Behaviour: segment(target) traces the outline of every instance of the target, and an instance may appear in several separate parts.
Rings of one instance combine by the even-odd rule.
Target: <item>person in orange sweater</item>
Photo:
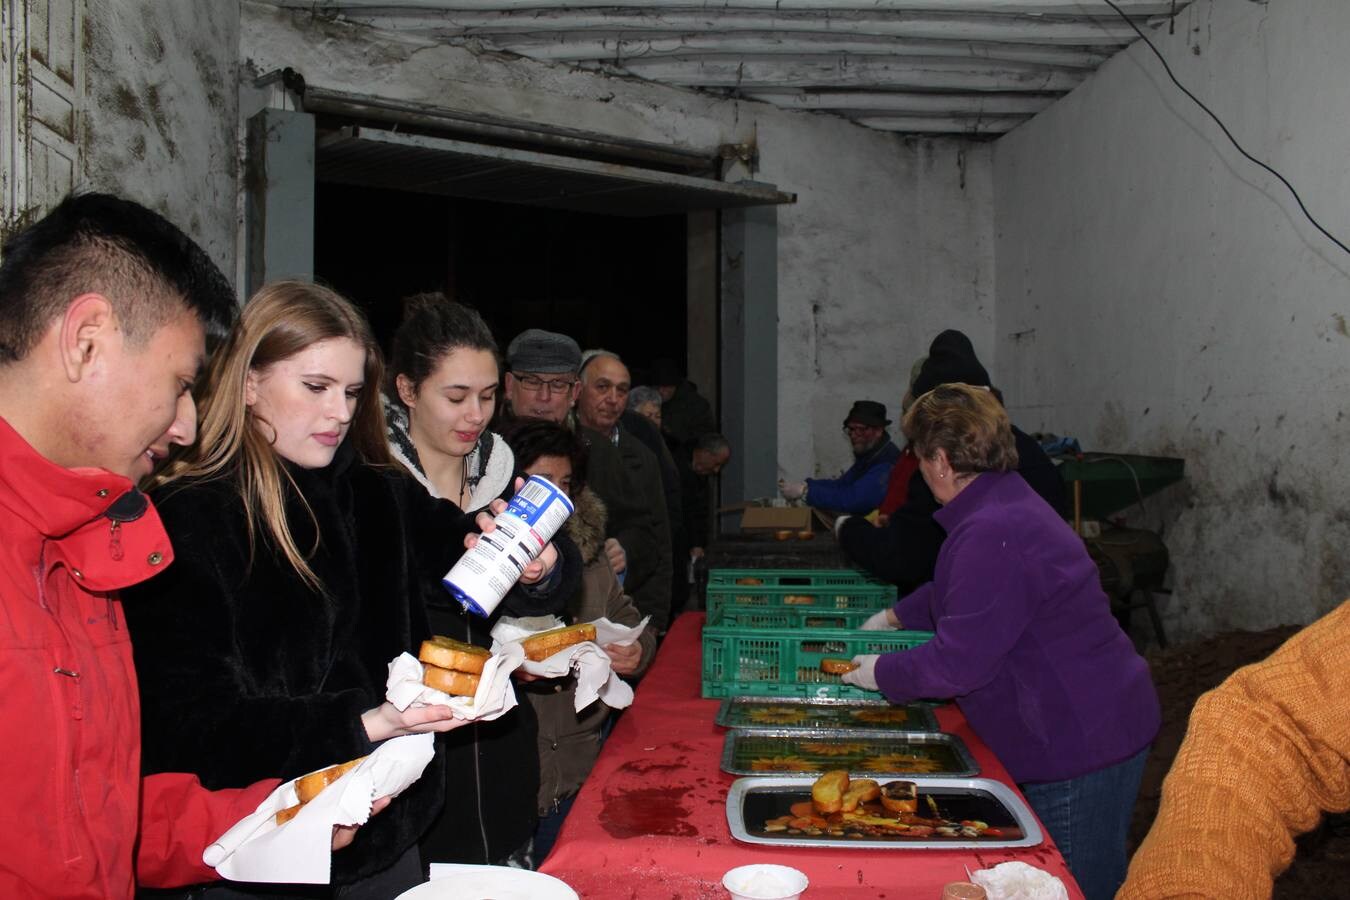
[[[1294,636],[1266,660],[1238,670],[1216,689],[1202,696],[1192,711],[1186,738],[1164,783],[1161,806],[1153,826],[1134,857],[1117,900],[1200,897],[1240,900],[1271,897],[1274,879],[1292,864],[1296,836],[1316,826],[1323,813],[1350,810],[1350,605],[1349,601]]]

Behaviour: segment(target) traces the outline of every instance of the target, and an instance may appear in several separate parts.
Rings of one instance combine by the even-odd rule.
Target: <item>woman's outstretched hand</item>
[[[452,708],[443,705],[423,706],[411,706],[401,712],[391,703],[387,701],[361,715],[369,741],[376,743],[399,735],[433,732],[448,732],[469,723],[469,719],[455,718]]]

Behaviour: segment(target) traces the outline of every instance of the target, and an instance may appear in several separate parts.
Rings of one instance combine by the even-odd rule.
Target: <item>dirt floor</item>
[[[1149,759],[1134,816],[1131,837],[1131,847],[1143,839],[1156,813],[1163,779],[1184,736],[1190,710],[1200,694],[1220,684],[1233,670],[1266,657],[1298,629],[1289,627],[1260,632],[1230,632],[1207,640],[1146,652],[1161,699],[1162,727]],[[1297,856],[1291,869],[1275,883],[1275,900],[1294,900],[1298,898],[1350,898],[1350,814],[1327,817],[1319,828],[1299,839]]]

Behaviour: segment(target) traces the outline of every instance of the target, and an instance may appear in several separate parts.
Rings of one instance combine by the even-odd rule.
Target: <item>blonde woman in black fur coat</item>
[[[200,443],[195,452],[171,465],[152,494],[177,555],[165,572],[123,595],[142,695],[144,770],[194,772],[210,789],[244,785],[266,776],[291,777],[370,753],[378,743],[394,735],[459,728],[448,707],[396,709],[384,699],[388,662],[430,635],[424,606],[445,572],[490,517],[475,521],[450,503],[434,500],[389,459],[379,396],[383,367],[368,325],[358,310],[331,290],[299,281],[268,284],[246,305],[230,337],[211,362],[200,397]],[[425,879],[416,843],[443,804],[442,753],[416,783],[361,829],[350,847],[333,858],[333,886],[218,884],[190,891],[192,897],[392,897]],[[569,591],[553,549],[521,581],[536,583],[544,607]]]

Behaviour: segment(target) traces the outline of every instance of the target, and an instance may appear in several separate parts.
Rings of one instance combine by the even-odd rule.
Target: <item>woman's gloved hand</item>
[[[875,691],[879,690],[875,675],[875,668],[880,655],[856,655],[851,659],[859,667],[840,676],[843,682],[867,690]]]
[[[900,628],[900,624],[891,609],[887,608],[872,615],[860,626],[862,630],[876,631],[893,630]]]
[[[798,500],[803,496],[806,490],[806,482],[790,482],[780,481],[779,486],[780,492],[787,500]]]

